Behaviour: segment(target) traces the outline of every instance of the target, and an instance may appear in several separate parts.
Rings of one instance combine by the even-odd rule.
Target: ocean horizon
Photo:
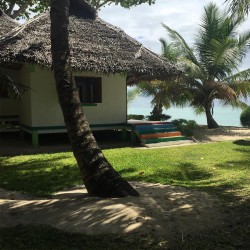
[[[226,126],[233,126],[242,127],[240,120],[240,116],[243,109],[238,109],[227,106],[220,106],[218,103],[214,108],[214,112],[213,116],[215,120],[219,125]],[[191,107],[186,107],[182,108],[176,107],[172,107],[163,111],[163,113],[171,116],[170,120],[178,119],[195,120],[197,124],[202,125],[207,125],[206,118],[205,114],[196,115],[194,111]],[[147,97],[138,97],[134,100],[128,104],[128,114],[144,115],[145,116],[149,115],[152,110],[151,99]],[[249,105],[249,100],[248,103]]]

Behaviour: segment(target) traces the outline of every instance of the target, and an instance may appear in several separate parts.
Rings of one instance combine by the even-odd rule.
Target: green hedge
[[[241,114],[240,119],[242,126],[248,126],[249,128],[250,124],[250,106],[247,107],[247,108],[243,110]]]
[[[193,136],[194,129],[198,126],[196,122],[193,120],[177,119],[175,120],[173,120],[172,123],[176,126],[178,130],[182,132],[183,135],[188,136],[188,137]]]
[[[144,115],[128,114],[130,115],[127,115],[127,119],[129,120],[130,119],[140,120],[144,120],[145,119]]]

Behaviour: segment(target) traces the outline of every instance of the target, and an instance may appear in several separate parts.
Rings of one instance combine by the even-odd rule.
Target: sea
[[[214,108],[214,112],[213,116],[215,120],[219,125],[226,126],[234,126],[241,127],[240,117],[242,110],[238,108],[232,108],[228,106],[221,106],[220,102],[215,102]],[[172,107],[163,111],[163,113],[171,116],[171,119],[169,121],[176,119],[195,120],[197,124],[202,125],[207,125],[205,114],[196,115],[194,111],[191,107],[186,107],[182,108],[178,107]],[[151,98],[147,97],[143,97],[139,96],[130,103],[128,105],[128,114],[134,114],[148,116],[152,110],[151,102]],[[250,106],[250,99],[245,102]]]

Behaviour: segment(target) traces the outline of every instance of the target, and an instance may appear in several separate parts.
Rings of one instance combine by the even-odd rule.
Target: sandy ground
[[[55,194],[49,199],[37,199],[14,192],[7,192],[4,190],[0,190],[0,203],[1,227],[11,227],[20,224],[46,224],[70,232],[79,232],[87,234],[112,233],[124,233],[133,232],[148,233],[152,232],[161,235],[169,235],[174,232],[177,232],[184,235],[193,232],[198,232],[210,228],[214,228],[222,223],[222,215],[220,203],[217,199],[205,193],[197,191],[191,191],[184,188],[158,184],[138,183],[133,181],[132,185],[141,193],[140,197],[134,197],[106,199],[88,197],[84,187],[72,190],[64,191]]]
[[[232,141],[239,140],[250,139],[250,128],[234,127],[226,126],[222,126],[218,128],[214,129],[207,129],[206,126],[200,126],[199,128],[194,131],[194,139],[198,142],[204,142],[223,141]]]
[[[205,193],[174,186],[133,182],[132,185],[141,193],[140,197],[130,197],[119,199],[104,199],[88,197],[85,187],[80,187],[76,189],[63,191],[55,194],[49,199],[40,199],[16,192],[12,192],[0,189],[0,210],[1,220],[0,227],[11,227],[20,224],[46,224],[66,231],[90,234],[139,232],[148,233],[152,232],[163,235],[168,235],[174,232],[183,235],[193,232],[199,232],[203,230],[216,228],[222,225],[223,221],[223,209],[218,199]],[[206,142],[228,140],[246,140],[250,139],[250,129],[230,127],[224,127],[211,130],[201,127],[195,131],[194,137],[196,142]]]

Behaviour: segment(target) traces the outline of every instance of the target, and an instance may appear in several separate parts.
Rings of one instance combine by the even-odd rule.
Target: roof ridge
[[[27,27],[25,26],[27,26],[33,22],[36,21],[41,18],[49,14],[47,13],[49,12],[44,12],[46,13],[43,13],[39,15],[34,17],[28,21],[23,24],[18,26],[2,36],[1,38],[0,36],[0,42],[2,42],[15,37]]]
[[[141,47],[139,49],[135,54],[135,58],[139,58],[139,56],[138,55],[142,53],[142,49],[158,58],[162,60],[162,62],[165,62],[167,60],[164,60],[161,56],[156,53],[152,51],[146,47],[141,43],[134,38],[128,34],[122,29],[121,28],[111,24],[104,20],[98,16],[95,18],[104,24],[108,27],[118,32],[120,32],[125,36],[132,42],[137,45]]]
[[[142,43],[141,43],[129,35],[122,29],[121,28],[111,24],[106,21],[98,16],[99,17],[95,18],[104,24],[108,27],[114,30],[115,31],[123,33],[127,38],[135,44],[143,46]]]

